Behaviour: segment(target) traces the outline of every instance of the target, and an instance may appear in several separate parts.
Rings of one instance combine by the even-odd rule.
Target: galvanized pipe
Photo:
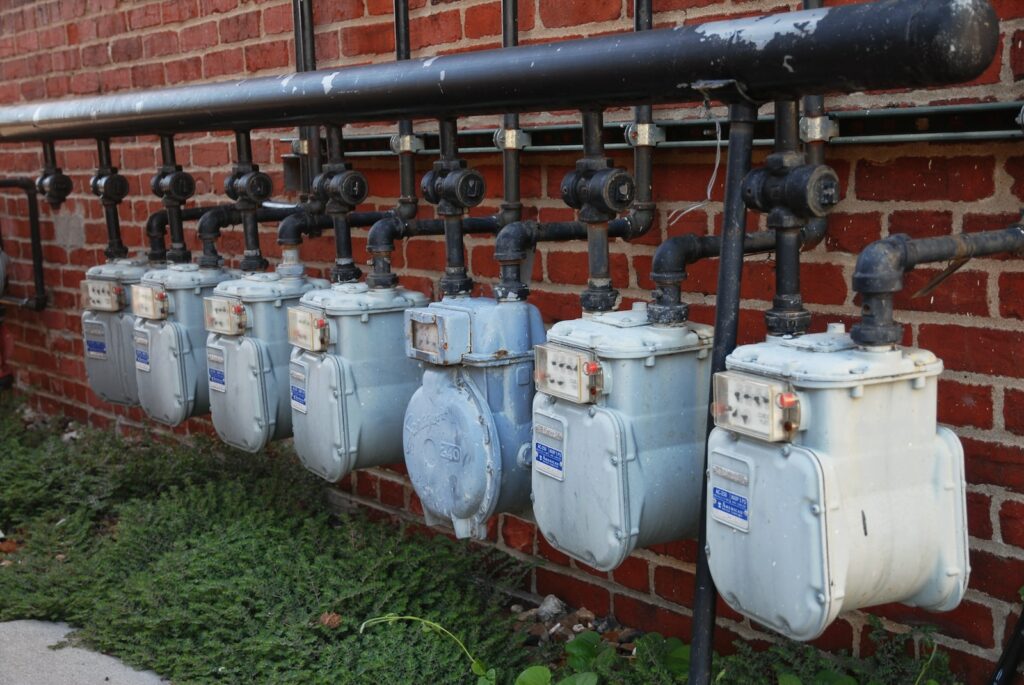
[[[708,94],[724,101],[781,99],[821,93],[938,85],[967,81],[981,73],[993,61],[998,41],[998,18],[987,0],[883,0],[879,2],[737,19],[659,30],[432,57],[407,63],[375,64],[336,70],[117,94],[48,103],[25,104],[0,109],[0,141],[127,135],[151,131],[208,130],[340,120],[353,121],[424,116],[439,118],[479,114],[703,100]]]

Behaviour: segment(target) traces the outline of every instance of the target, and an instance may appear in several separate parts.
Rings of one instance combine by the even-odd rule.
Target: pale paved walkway
[[[158,685],[166,682],[153,673],[136,671],[111,657],[75,647],[68,647],[54,650],[48,647],[61,641],[72,629],[65,624],[36,621],[14,621],[0,624],[0,685]]]

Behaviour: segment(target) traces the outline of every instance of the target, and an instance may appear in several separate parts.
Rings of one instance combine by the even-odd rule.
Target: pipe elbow
[[[232,224],[232,207],[215,207],[204,213],[198,222],[197,230],[200,240],[214,240],[219,237],[221,228]]]
[[[495,258],[500,263],[521,262],[527,258],[535,245],[536,227],[536,222],[524,221],[516,221],[506,225],[498,232],[495,244]]]
[[[812,250],[820,244],[826,237],[828,228],[828,219],[825,217],[818,217],[809,220],[801,231],[801,251],[807,251]]]
[[[658,284],[678,283],[686,278],[686,266],[695,262],[701,257],[700,248],[697,237],[688,234],[671,238],[663,242],[657,249],[653,258],[651,277]]]
[[[302,244],[302,235],[310,230],[310,216],[304,212],[298,212],[287,216],[279,223],[277,244],[284,246],[296,246]]]
[[[394,215],[379,220],[372,225],[368,234],[367,243],[367,250],[371,253],[392,253],[395,248],[395,240],[401,236],[403,221]]]
[[[635,203],[631,212],[627,215],[626,220],[628,228],[627,234],[621,237],[627,240],[631,240],[641,237],[650,231],[653,226],[656,212],[656,205],[653,203]]]
[[[903,288],[903,276],[906,270],[907,258],[906,243],[909,237],[903,234],[888,237],[870,244],[858,256],[852,282],[854,291],[863,294],[895,293]]]

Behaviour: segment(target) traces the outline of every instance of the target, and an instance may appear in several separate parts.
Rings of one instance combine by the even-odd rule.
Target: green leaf
[[[481,676],[485,676],[488,670],[486,666],[483,662],[478,659],[474,659],[471,666],[471,669],[474,675]]]
[[[485,675],[483,675],[478,678],[477,685],[496,685],[497,681],[497,670],[492,668],[487,671]]]
[[[850,676],[830,669],[826,669],[817,672],[814,677],[814,683],[817,685],[858,685],[857,680]]]
[[[546,666],[531,666],[522,672],[515,681],[515,685],[550,685],[552,681],[552,673]]]
[[[664,661],[664,665],[668,671],[674,675],[682,675],[689,672],[690,656],[690,647],[681,643],[671,649],[666,656]]]
[[[583,672],[574,674],[560,681],[557,685],[598,685],[599,680],[597,674],[592,672]]]
[[[595,659],[598,655],[601,643],[601,638],[596,632],[588,631],[581,634],[566,644],[565,651],[568,656],[567,663],[575,672],[582,672],[590,669]]]
[[[802,685],[802,681],[795,675],[790,673],[786,673],[784,674],[780,674],[777,681],[777,685]]]

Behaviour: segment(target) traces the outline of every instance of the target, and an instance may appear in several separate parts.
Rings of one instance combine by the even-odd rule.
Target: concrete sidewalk
[[[49,646],[59,642],[73,629],[66,624],[37,621],[14,621],[0,624],[0,685],[157,685],[168,682],[151,672],[136,671],[112,657],[74,647],[51,650]]]

